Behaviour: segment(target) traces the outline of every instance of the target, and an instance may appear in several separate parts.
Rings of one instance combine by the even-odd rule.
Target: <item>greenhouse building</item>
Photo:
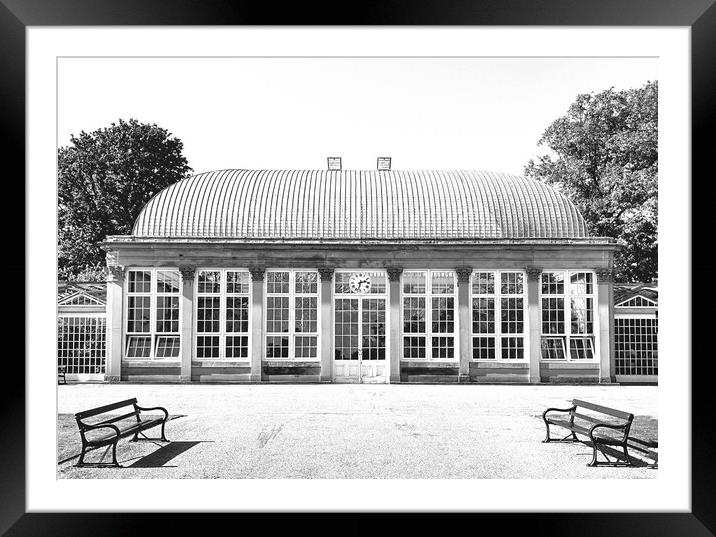
[[[508,174],[474,171],[396,171],[380,158],[377,170],[344,170],[331,158],[327,170],[226,170],[202,173],[176,183],[158,193],[144,207],[129,236],[109,236],[104,243],[109,271],[106,299],[106,378],[111,382],[177,382],[538,383],[569,382],[607,383],[615,381],[613,255],[617,246],[613,239],[591,237],[580,213],[566,197],[545,183]]]

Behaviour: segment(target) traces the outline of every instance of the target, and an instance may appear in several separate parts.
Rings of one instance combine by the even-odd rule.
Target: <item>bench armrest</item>
[[[143,411],[156,410],[160,410],[165,414],[164,421],[167,421],[168,417],[168,411],[163,407],[142,407],[140,406],[135,404],[135,408],[138,410]]]
[[[565,409],[555,408],[549,408],[544,411],[542,415],[544,421],[545,420],[546,422],[546,416],[548,412],[571,412],[575,410],[577,406],[573,406]]]
[[[118,439],[120,435],[120,431],[118,427],[112,424],[105,424],[89,425],[83,423],[80,428],[80,432],[84,438],[86,432],[103,428],[108,428],[113,429]]]
[[[616,430],[624,430],[624,436],[623,440],[625,440],[628,433],[628,429],[630,425],[630,421],[629,423],[625,423],[620,425],[613,424],[599,423],[592,426],[589,431],[589,436],[591,441],[595,443],[595,438],[593,434],[597,428],[606,428]]]

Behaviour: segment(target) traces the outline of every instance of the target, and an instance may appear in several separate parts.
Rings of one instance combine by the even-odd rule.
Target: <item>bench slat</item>
[[[574,417],[580,419],[596,424],[599,423],[609,423],[604,420],[605,419],[600,419],[596,417],[582,414],[575,412],[573,413]]]
[[[129,413],[114,417],[115,418],[105,420],[97,423],[108,424],[114,423],[131,417],[137,416],[139,413],[139,411],[134,411]]]
[[[94,416],[100,414],[126,406],[132,405],[136,404],[137,400],[136,398],[126,400],[99,407],[80,412],[75,414],[75,417],[81,419]]]
[[[137,423],[125,428],[120,428],[119,438],[131,435],[137,432],[153,427],[162,423],[163,419],[161,418],[155,418],[153,419]],[[104,442],[116,438],[114,432],[110,432],[92,438],[87,440],[88,445],[95,444]]]
[[[626,412],[580,400],[577,399],[573,399],[572,404],[577,406],[612,416],[617,417],[628,420],[633,419],[633,414]]]

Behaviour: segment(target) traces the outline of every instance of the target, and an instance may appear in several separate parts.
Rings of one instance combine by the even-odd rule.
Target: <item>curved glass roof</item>
[[[176,183],[161,191],[148,202],[136,220],[132,235],[136,237],[187,238],[392,240],[401,239],[462,239],[587,238],[588,234],[584,220],[575,207],[567,198],[549,186],[538,181],[500,173],[476,171],[278,170],[252,170],[230,169],[199,174]]]

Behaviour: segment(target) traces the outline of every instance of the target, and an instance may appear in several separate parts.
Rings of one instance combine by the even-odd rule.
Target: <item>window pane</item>
[[[172,357],[174,358],[179,357],[180,345],[180,338],[177,336],[158,336],[157,341],[155,355],[156,358],[168,358]]]
[[[220,289],[221,273],[218,271],[199,271],[198,276],[198,293],[219,293]]]
[[[589,338],[572,337],[570,340],[570,357],[573,359],[592,359],[593,355],[592,340]]]
[[[315,272],[295,272],[295,292],[303,294],[317,294],[318,290],[318,274]]]
[[[150,296],[128,296],[128,320],[127,331],[137,333],[150,333]]]
[[[426,337],[403,337],[403,354],[404,358],[417,359],[422,359],[426,357]]]
[[[571,334],[593,334],[593,298],[573,298],[571,300]]]
[[[523,274],[516,272],[503,272],[501,275],[501,294],[523,294]]]
[[[270,297],[267,297],[267,332],[289,332],[289,297]]]
[[[495,359],[495,337],[475,337],[473,340],[473,359]]]
[[[129,336],[127,344],[127,358],[146,358],[150,357],[151,351],[151,337],[145,337]]]
[[[225,340],[226,342],[226,358],[248,358],[248,336],[226,336]]]
[[[197,332],[201,333],[212,332],[220,332],[220,297],[201,297],[197,297]]]
[[[523,298],[501,298],[501,333],[523,333],[524,319]]]
[[[495,294],[495,272],[478,272],[473,274],[472,283],[472,294]]]
[[[219,336],[197,336],[197,345],[196,352],[197,358],[219,358]]]
[[[131,270],[128,275],[128,292],[133,293],[151,293],[151,271],[139,271]]]
[[[386,274],[383,272],[369,272],[365,273],[370,277],[371,282],[371,286],[369,290],[369,294],[384,294],[386,291]]]
[[[560,272],[543,272],[541,276],[542,284],[542,294],[564,294],[564,273]]]
[[[425,294],[426,290],[426,279],[425,272],[403,272],[403,292],[406,294]]]
[[[245,271],[228,271],[226,274],[226,279],[227,287],[226,292],[229,294],[249,294],[249,286],[250,282],[249,273]]]
[[[180,276],[178,271],[157,271],[157,293],[180,293]]]
[[[454,280],[454,272],[450,271],[432,272],[432,293],[437,294],[454,294],[455,287]]]
[[[425,297],[408,297],[403,299],[404,305],[404,320],[403,331],[406,333],[423,333],[426,331],[425,312]]]
[[[473,333],[481,334],[484,333],[495,333],[495,303],[494,298],[477,297],[472,300],[473,309],[472,314],[472,327]]]
[[[295,336],[295,358],[317,358],[317,336]]]
[[[278,336],[267,336],[266,357],[269,358],[289,358],[289,341],[288,337]]]
[[[157,305],[156,328],[157,333],[179,333],[179,296],[156,296]]]
[[[584,272],[570,272],[570,294],[592,294],[593,290],[592,277],[592,273]]]
[[[295,332],[310,332],[314,333],[318,331],[317,326],[317,297],[295,297]]]
[[[290,272],[284,272],[270,271],[266,273],[267,285],[267,293],[278,294],[285,294],[289,293],[289,286]]]
[[[542,337],[541,342],[541,351],[542,359],[566,359],[564,343],[564,338],[546,337]]]
[[[350,273],[346,272],[335,272],[335,293],[342,294],[346,294],[351,293],[349,283],[350,277]]]
[[[226,332],[248,332],[249,312],[248,297],[226,297]]]
[[[432,331],[438,333],[450,333],[454,332],[454,298],[450,297],[432,297]],[[435,341],[436,337],[432,339]]]
[[[524,359],[524,339],[521,337],[501,337],[502,355],[501,353],[502,359]]]
[[[565,332],[564,319],[564,298],[542,298],[542,334],[562,334]]]
[[[454,337],[432,337],[432,358],[454,358]]]

